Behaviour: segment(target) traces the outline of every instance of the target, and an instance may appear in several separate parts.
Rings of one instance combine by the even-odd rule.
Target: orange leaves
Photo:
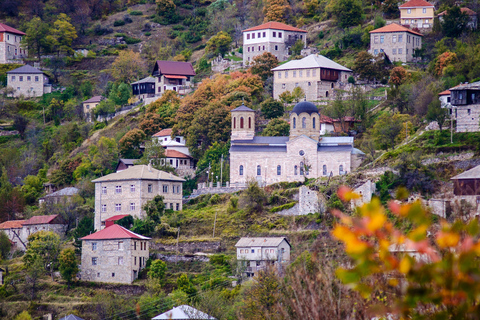
[[[440,248],[447,248],[456,247],[460,240],[460,235],[456,233],[452,232],[447,232],[441,231],[437,234],[436,238],[437,244],[438,244]]]

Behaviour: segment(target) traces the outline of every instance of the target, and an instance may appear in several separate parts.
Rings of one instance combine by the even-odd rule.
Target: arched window
[[[257,165],[257,176],[261,176],[261,166],[259,165]]]
[[[240,119],[240,128],[243,129],[244,127],[244,119],[242,116]]]
[[[332,90],[334,87],[334,83],[332,83],[331,86]]]
[[[300,175],[304,175],[304,163],[302,162],[300,162]]]
[[[294,116],[293,121],[293,129],[297,128],[296,127],[296,119]]]
[[[251,117],[249,117],[248,120],[248,128],[251,129]]]
[[[298,168],[295,164],[294,169],[294,175],[298,175]]]
[[[277,167],[277,175],[281,176],[279,175],[281,175],[281,167],[279,164]]]
[[[303,117],[302,120],[302,128],[306,128],[306,117]]]
[[[316,127],[316,119],[314,116],[312,119],[312,124],[314,130]]]
[[[329,95],[328,91],[326,91],[326,95],[324,96],[328,97],[328,93]]]
[[[233,122],[233,127],[235,130],[236,126],[236,117],[234,117]]]
[[[243,165],[240,165],[239,170],[239,175],[242,176],[243,176],[244,170],[244,169]]]
[[[343,167],[343,165],[340,165],[339,168],[339,173],[340,175],[344,174]]]
[[[327,166],[325,165],[323,165],[323,175],[326,176],[327,174]]]

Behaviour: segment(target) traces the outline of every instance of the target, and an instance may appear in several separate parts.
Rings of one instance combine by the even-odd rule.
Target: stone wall
[[[3,64],[16,62],[17,63],[22,59],[28,57],[27,50],[21,47],[21,42],[22,36],[13,34],[12,33],[4,32],[0,37],[0,63]]]
[[[457,117],[456,128],[456,132],[476,132],[480,131],[479,120],[480,122],[480,105],[476,104],[475,105],[457,106],[456,109]]]
[[[383,50],[388,57],[389,57],[391,61],[397,61],[408,62],[413,60],[414,49],[422,47],[422,37],[408,32],[388,32],[384,33],[370,33],[370,48],[369,53],[376,56],[375,51],[376,49],[378,54]],[[402,37],[402,42],[398,42],[398,37],[400,34]],[[384,42],[380,44],[380,38],[382,35],[384,38]],[[397,40],[393,43],[393,36],[395,36]],[[416,39],[419,39],[419,45],[416,44]],[[398,49],[402,49],[402,53],[398,53]],[[393,54],[393,49],[396,49],[396,54]],[[407,37],[410,37],[410,42],[407,41]]]
[[[306,215],[312,213],[325,213],[326,207],[324,199],[320,196],[318,192],[310,189],[306,186],[301,186],[299,189],[298,199],[298,203],[293,207],[289,209],[278,212],[278,214],[285,215]]]
[[[84,240],[82,243],[82,262],[80,267],[81,273],[81,279],[85,281],[120,283],[132,283],[138,276],[139,271],[144,268],[145,264],[149,257],[149,246],[148,241],[131,239],[121,239],[117,240]],[[96,266],[93,262],[92,258],[96,258]],[[94,250],[93,243],[97,244]]]
[[[360,206],[371,201],[372,197],[376,190],[376,183],[370,180],[368,180],[362,184],[354,189],[354,192],[359,194],[361,197],[360,199],[354,200],[351,201],[352,206]]]
[[[7,74],[7,86],[14,89],[13,97],[19,97],[22,95],[26,97],[38,97],[44,95],[44,85],[48,83],[48,78],[42,74]]]
[[[178,251],[181,253],[213,252],[219,252],[223,251],[222,246],[220,241],[211,241],[207,242],[205,241],[201,242],[195,241],[190,242],[179,242],[178,247]],[[156,243],[152,242],[151,244],[152,250],[163,252],[177,252],[177,244],[168,244]]]

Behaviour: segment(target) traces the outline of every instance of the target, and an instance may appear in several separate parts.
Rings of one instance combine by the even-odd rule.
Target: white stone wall
[[[302,185],[299,189],[299,193],[298,214],[301,215],[305,215],[311,213],[316,213],[320,211],[320,208],[318,194],[316,191],[311,190],[307,187]]]
[[[82,240],[81,279],[85,281],[105,282],[116,283],[132,283],[138,276],[139,271],[144,268],[145,264],[149,257],[149,244],[147,240],[125,239],[115,239],[111,240]],[[93,264],[92,258],[96,258],[96,265]],[[93,251],[93,243],[97,245]]]
[[[476,105],[457,106],[456,109],[457,122],[456,123],[456,132],[476,132],[480,131],[479,123],[480,119],[480,105],[476,104]]]
[[[11,73],[7,75],[7,86],[14,89],[12,97],[19,97],[22,95],[26,97],[38,97],[44,95],[44,86],[48,84],[48,79],[45,75],[41,74],[11,74]]]
[[[12,242],[14,242],[16,249],[21,250],[26,250],[26,245],[28,242],[28,236],[34,233],[41,231],[51,231],[56,233],[62,236],[65,234],[67,225],[57,224],[38,224],[36,225],[25,225],[21,228],[4,229],[4,231]]]
[[[106,219],[116,215],[127,214],[137,218],[145,218],[145,213],[143,207],[148,201],[153,199],[157,195],[163,196],[166,209],[182,210],[182,182],[177,182],[165,180],[126,180],[124,181],[100,182],[95,183],[95,229],[98,231],[104,227],[103,223]],[[121,193],[116,192],[116,186],[121,186]],[[163,186],[168,186],[168,192],[163,192]],[[152,185],[152,192],[149,192],[148,185]],[[103,187],[106,187],[106,194],[102,193]],[[102,211],[102,205],[105,205],[106,211]],[[135,191],[130,191],[133,184]],[[175,185],[175,192],[172,191]],[[130,205],[134,203],[134,208]]]
[[[378,55],[383,50],[392,61],[396,61],[409,62],[413,60],[414,49],[418,49],[422,47],[422,37],[408,32],[390,32],[380,33],[370,33],[370,48],[369,53],[373,55]],[[399,36],[403,36],[401,42],[398,42]],[[383,43],[380,41],[383,35]],[[399,49],[401,49],[401,53],[399,53]]]

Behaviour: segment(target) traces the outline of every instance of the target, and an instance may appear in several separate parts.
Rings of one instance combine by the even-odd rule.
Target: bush
[[[124,40],[127,44],[134,44],[138,43],[142,41],[141,39],[134,38],[127,36],[126,37],[125,35]]]
[[[143,12],[141,11],[130,11],[130,12],[129,14],[133,16],[139,16],[143,15]]]
[[[271,213],[273,213],[289,209],[293,207],[298,202],[294,201],[280,206],[274,207],[271,209],[270,210]]]
[[[97,24],[94,28],[94,33],[97,35],[104,35],[109,34],[113,32],[113,29],[109,28],[103,27],[99,24]]]
[[[113,26],[116,27],[125,25],[125,21],[123,20],[115,20]]]
[[[129,15],[125,15],[124,17],[124,21],[126,24],[134,22],[133,21],[130,17]]]
[[[145,34],[144,35],[148,37],[151,36],[151,32],[145,32]]]

